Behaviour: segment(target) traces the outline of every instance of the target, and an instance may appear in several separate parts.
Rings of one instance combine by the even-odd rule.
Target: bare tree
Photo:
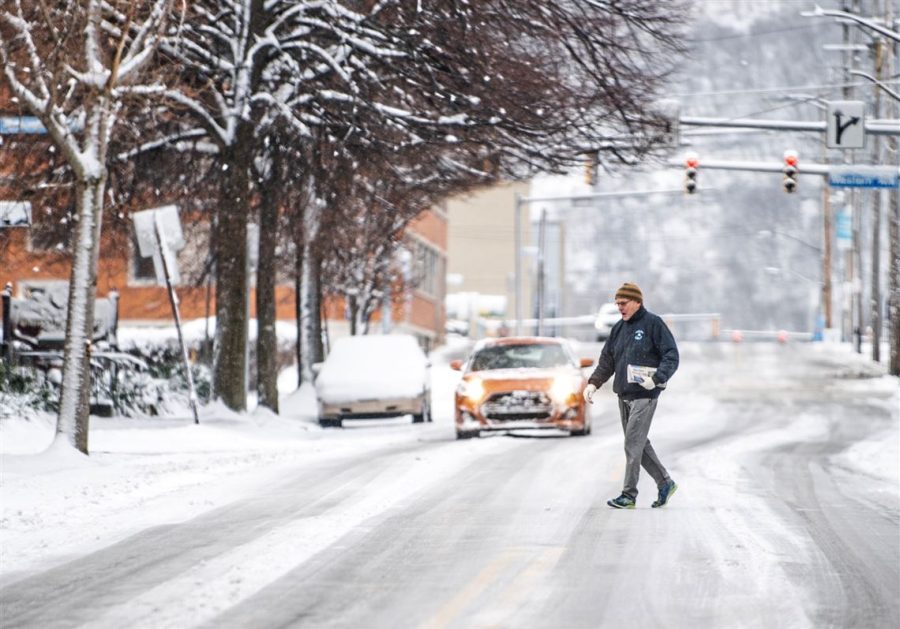
[[[252,213],[254,137],[261,120],[277,115],[291,131],[275,140],[299,144],[298,183],[306,199],[291,205],[299,217],[301,285],[298,302],[301,347],[311,347],[317,336],[311,325],[319,319],[316,246],[322,235],[323,216],[334,209],[327,163],[343,160],[348,164],[368,153],[390,161],[390,153],[422,145],[461,172],[478,172],[454,152],[491,154],[500,173],[520,177],[535,169],[558,170],[574,162],[579,151],[605,138],[619,138],[623,160],[651,147],[654,120],[643,112],[670,64],[664,55],[676,49],[675,14],[656,0],[636,0],[626,4],[579,0],[551,4],[540,0],[468,2],[445,0],[421,5],[393,0],[375,3],[269,0],[198,0],[189,4],[189,15],[165,47],[170,60],[180,68],[184,85],[166,92],[172,107],[190,115],[194,122],[179,137],[201,132],[218,147],[219,166],[228,173],[216,211],[217,321],[214,376],[216,395],[233,408],[245,408],[244,350],[247,340],[246,224]],[[311,362],[301,351],[301,373],[308,374]]]
[[[3,77],[13,94],[46,128],[50,140],[60,152],[74,179],[77,228],[71,250],[73,258],[69,287],[65,349],[57,436],[87,454],[90,380],[89,361],[101,229],[109,142],[129,100],[142,92],[141,81],[152,57],[169,14],[171,0],[122,1],[118,0],[59,1],[51,4],[10,0],[0,12],[0,59],[3,65]],[[108,28],[110,13],[124,13],[129,29]]]
[[[324,279],[333,293],[344,295],[352,334],[368,334],[371,317],[386,301],[402,280],[397,263],[397,252],[404,246],[406,228],[412,220],[450,194],[460,193],[476,185],[485,185],[495,180],[493,163],[476,152],[465,156],[462,151],[418,145],[385,156],[368,152],[344,164],[341,170],[349,174],[346,181],[340,182],[336,205],[325,217],[321,246],[324,256]]]

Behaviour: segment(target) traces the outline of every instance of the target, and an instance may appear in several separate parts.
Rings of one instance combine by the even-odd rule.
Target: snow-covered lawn
[[[434,424],[412,425],[409,415],[395,419],[347,421],[343,430],[321,429],[317,423],[315,393],[309,384],[281,398],[281,417],[262,409],[246,414],[236,414],[217,404],[202,407],[199,426],[193,424],[188,408],[175,418],[91,418],[90,458],[67,448],[52,448],[56,417],[38,412],[27,418],[7,418],[0,421],[0,583],[17,571],[49,566],[65,560],[69,554],[81,553],[113,543],[141,529],[158,524],[182,521],[262,489],[290,469],[423,438],[452,438],[451,414],[452,392],[459,374],[450,370],[436,352],[436,365],[432,368]],[[286,390],[297,376],[289,373],[282,381]]]

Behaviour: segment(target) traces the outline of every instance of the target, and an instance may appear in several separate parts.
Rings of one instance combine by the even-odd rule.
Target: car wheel
[[[586,428],[582,429],[571,430],[570,432],[570,436],[585,436],[590,431]]]
[[[474,430],[476,431],[464,431],[456,430],[456,436],[457,440],[460,440],[480,437],[480,431]]]
[[[320,418],[319,422],[320,426],[324,428],[333,427],[338,428],[342,427],[342,418]]]

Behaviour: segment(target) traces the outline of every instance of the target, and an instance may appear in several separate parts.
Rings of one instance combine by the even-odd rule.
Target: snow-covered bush
[[[117,401],[123,414],[162,415],[170,414],[180,407],[186,406],[189,398],[189,388],[180,347],[176,343],[165,341],[131,346],[126,353],[143,362],[147,366],[140,370],[128,370],[118,378]],[[196,363],[191,366],[193,381],[198,398],[201,403],[208,402],[211,392],[211,379],[209,367],[201,363]]]
[[[58,393],[57,386],[41,371],[19,366],[14,366],[4,360],[0,360],[0,418],[29,416],[33,411],[41,411],[56,412],[58,408]]]

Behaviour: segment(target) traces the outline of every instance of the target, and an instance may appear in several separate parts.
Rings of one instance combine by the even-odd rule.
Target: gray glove
[[[656,388],[656,384],[651,377],[643,377],[638,384],[647,390],[651,390]]]
[[[588,384],[583,391],[584,400],[588,403],[592,404],[592,398],[597,389],[596,385]]]

